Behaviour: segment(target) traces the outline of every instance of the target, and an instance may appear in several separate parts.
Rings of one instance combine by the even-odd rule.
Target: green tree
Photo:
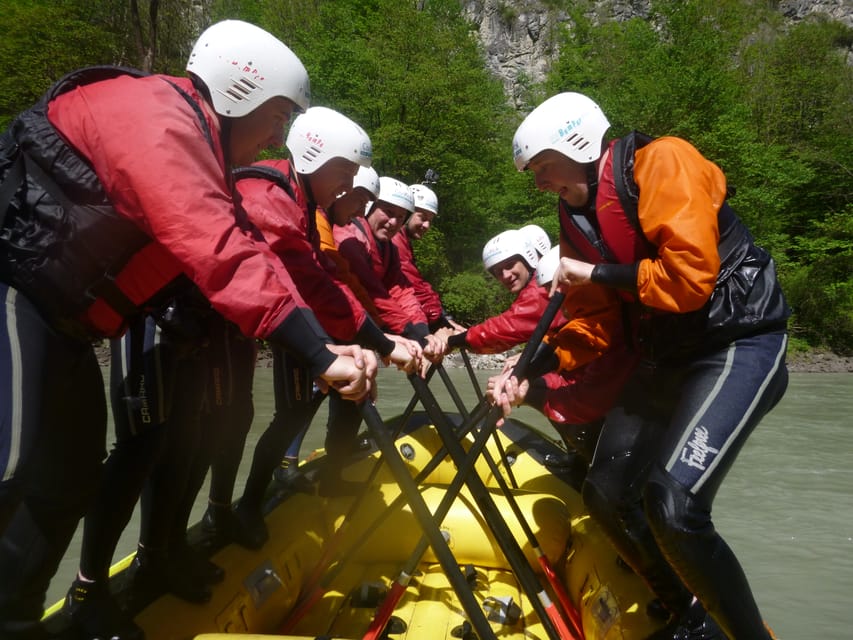
[[[91,20],[94,9],[85,2],[55,2],[48,0],[0,0],[0,12],[6,25],[16,27],[5,29],[0,42],[0,67],[4,70],[0,77],[0,127],[5,128],[18,113],[36,101],[52,83],[71,70],[91,64],[114,62],[119,46],[119,39]]]
[[[195,37],[208,23],[225,18],[240,18],[259,24],[283,39],[304,61],[313,81],[314,103],[339,109],[363,125],[372,136],[377,170],[410,183],[421,180],[427,167],[438,171],[439,219],[427,238],[415,247],[418,263],[459,317],[497,313],[508,300],[488,293],[495,283],[484,275],[479,259],[484,242],[502,230],[535,221],[557,240],[554,196],[538,192],[529,175],[515,172],[511,159],[511,137],[522,116],[509,106],[500,82],[487,71],[484,56],[456,0],[423,0],[401,3],[395,0],[99,0],[0,0],[5,23],[15,25],[0,42],[0,126],[4,126],[64,73],[89,64],[120,64],[180,75]],[[848,62],[853,30],[839,23],[817,18],[786,25],[774,4],[758,0],[650,0],[646,15],[618,22],[600,12],[609,5],[581,0],[549,0],[544,3],[552,18],[567,12],[570,22],[548,21],[559,51],[546,84],[536,85],[528,78],[515,92],[533,106],[557,91],[577,90],[599,101],[612,123],[610,134],[618,137],[636,128],[652,135],[680,135],[723,168],[735,193],[731,202],[759,240],[773,252],[795,313],[794,331],[814,344],[827,343],[837,350],[853,346],[850,315],[853,169],[853,67]],[[516,15],[511,2],[505,2],[505,17]]]
[[[181,0],[101,0],[95,3],[84,0],[0,0],[0,12],[6,24],[14,24],[16,29],[8,29],[0,41],[0,63],[5,72],[0,77],[0,127],[5,128],[15,115],[36,101],[50,85],[68,72],[85,66],[111,64],[130,66],[149,71],[182,75],[188,54],[203,18],[194,6]]]
[[[546,84],[547,94],[571,89],[587,93],[601,104],[612,123],[611,135],[618,136],[636,128],[652,135],[678,135],[689,140],[724,169],[735,194],[730,201],[761,244],[770,248],[779,264],[781,277],[794,303],[793,331],[816,344],[829,339],[835,349],[853,345],[848,292],[853,282],[848,255],[841,247],[853,245],[849,222],[850,195],[853,190],[853,146],[850,105],[853,101],[853,72],[845,57],[851,42],[851,30],[839,24],[817,19],[785,28],[779,13],[766,3],[747,0],[723,0],[719,2],[651,0],[648,18],[635,18],[621,23],[594,20],[578,6],[561,44],[561,53]],[[843,318],[831,333],[817,316],[818,305],[826,317]]]

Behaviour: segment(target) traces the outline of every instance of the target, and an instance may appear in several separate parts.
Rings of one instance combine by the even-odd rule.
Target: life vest
[[[274,167],[260,164],[254,164],[233,169],[232,173],[235,183],[242,179],[250,178],[267,180],[275,184],[283,190],[294,202],[298,202],[297,196],[291,173],[286,173]],[[310,204],[306,215],[307,225],[307,238],[317,252],[319,252],[319,235],[316,224],[316,205]],[[242,215],[246,217],[246,223],[251,225],[244,211]],[[242,212],[242,207],[237,208]]]
[[[698,350],[718,348],[736,338],[762,330],[784,327],[790,312],[778,283],[772,258],[754,243],[752,236],[725,201],[718,212],[720,270],[717,275],[715,288],[708,302],[699,310],[681,314],[662,312],[641,306],[633,293],[620,291],[620,297],[634,309],[622,316],[634,326],[626,327],[626,335],[631,336],[647,357],[655,360],[686,355]],[[559,210],[562,238],[590,263],[632,264],[646,258],[655,258],[658,250],[645,236],[638,218],[639,188],[634,178],[634,163],[636,150],[654,139],[637,131],[610,143],[610,157],[603,168],[596,195],[594,210],[573,209],[561,200]]]
[[[102,300],[121,316],[128,318],[140,312],[143,306],[132,302],[115,283],[115,278],[135,254],[152,240],[132,222],[115,211],[97,176],[86,161],[60,136],[47,117],[49,103],[58,96],[79,86],[127,75],[138,77],[149,75],[137,70],[112,66],[82,68],[68,74],[55,83],[34,106],[20,114],[0,138],[0,279],[20,291],[34,304],[53,327],[66,335],[85,341],[94,341],[103,338],[82,319],[87,309],[97,300]],[[195,110],[212,145],[211,136],[199,107],[187,93],[172,84]]]

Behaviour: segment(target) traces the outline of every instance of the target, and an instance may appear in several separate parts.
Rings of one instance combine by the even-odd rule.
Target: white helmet
[[[415,206],[412,194],[408,186],[400,181],[394,178],[384,176],[379,178],[380,187],[378,196],[372,205],[368,205],[368,209],[367,213],[369,214],[373,205],[380,201],[406,209],[410,213],[414,212]]]
[[[536,250],[540,258],[551,249],[551,242],[546,232],[539,226],[534,224],[530,224],[519,229],[533,246]]]
[[[362,188],[371,193],[373,200],[379,195],[380,187],[379,177],[375,169],[371,167],[360,166],[358,171],[353,180],[353,190],[357,188]]]
[[[204,82],[209,91],[215,112],[220,115],[235,118],[247,115],[271,98],[279,96],[291,100],[303,111],[310,105],[310,85],[307,71],[297,56],[284,44],[268,32],[254,25],[239,20],[225,20],[209,27],[198,38],[189,57],[186,69]]]
[[[550,285],[559,266],[560,262],[560,247],[557,245],[553,247],[540,258],[537,269],[536,279],[539,286],[543,286]]]
[[[589,98],[579,93],[566,92],[553,96],[534,109],[524,120],[516,131],[513,141],[513,152],[515,164],[519,171],[524,171],[532,158],[546,149],[552,149],[579,163],[592,163],[600,157],[603,137],[610,124],[597,104]]]
[[[319,106],[310,108],[296,118],[291,125],[285,144],[291,153],[296,170],[301,174],[311,174],[333,158],[340,157],[365,167],[370,167],[372,160],[372,146],[369,136],[358,124],[335,110]]]
[[[518,256],[525,262],[531,271],[537,269],[538,255],[535,249],[520,231],[512,229],[503,232],[489,240],[484,247],[482,256],[484,267],[487,271],[497,264],[511,257]]]
[[[416,209],[422,209],[437,215],[438,211],[438,202],[437,197],[434,191],[428,187],[422,184],[414,184],[409,187],[413,196]]]

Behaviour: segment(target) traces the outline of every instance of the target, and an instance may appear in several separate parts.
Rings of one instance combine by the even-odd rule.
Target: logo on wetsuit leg
[[[692,438],[688,441],[681,454],[680,460],[689,466],[704,471],[706,468],[706,459],[709,454],[718,454],[719,450],[708,445],[709,435],[708,429],[703,426],[697,426],[694,430]]]
[[[152,422],[152,418],[149,406],[147,395],[145,375],[141,375],[139,379],[139,385],[137,398],[139,403],[139,411],[141,419],[144,424],[149,424]]]

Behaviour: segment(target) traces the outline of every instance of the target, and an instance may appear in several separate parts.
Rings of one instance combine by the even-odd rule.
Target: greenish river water
[[[744,566],[764,615],[781,640],[848,640],[853,637],[853,448],[850,437],[853,426],[853,374],[793,374],[784,399],[754,432],[724,484],[715,503],[715,523]],[[382,416],[389,418],[403,411],[412,394],[405,377],[392,370],[381,370],[377,405]],[[255,421],[246,448],[250,452],[273,411],[271,368],[257,370],[255,382]],[[76,571],[81,536],[79,530],[51,586],[48,603],[63,597]],[[303,446],[303,456],[322,444],[326,414],[324,403]],[[470,407],[475,400],[472,386],[464,369],[450,369],[452,379]],[[136,516],[122,538],[116,560],[134,550],[139,523]],[[515,417],[550,431],[550,427],[538,412],[521,407]],[[455,410],[437,377],[431,385],[444,408]],[[251,456],[246,453],[235,493],[239,495]],[[201,516],[206,498],[205,486],[196,505],[194,520]],[[483,381],[494,372],[480,371],[477,376]]]

